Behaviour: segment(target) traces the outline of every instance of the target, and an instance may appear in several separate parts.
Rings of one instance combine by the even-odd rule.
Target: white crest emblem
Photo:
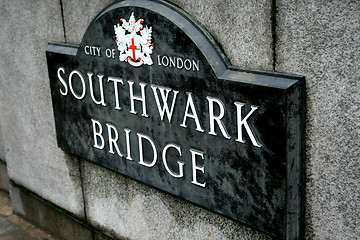
[[[150,56],[151,55],[154,44],[151,44],[151,39],[152,27],[148,28],[146,25],[144,29],[143,23],[143,19],[140,19],[136,22],[133,11],[128,22],[125,19],[121,18],[120,21],[122,25],[118,24],[114,26],[116,37],[116,41],[118,49],[120,53],[119,60],[127,62],[133,66],[140,66],[143,64],[153,65],[153,62]]]

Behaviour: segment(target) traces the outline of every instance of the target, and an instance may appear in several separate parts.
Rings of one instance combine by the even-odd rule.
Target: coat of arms
[[[145,28],[142,24],[144,20],[143,19],[135,20],[133,11],[128,22],[122,18],[120,20],[121,24],[114,25],[114,28],[116,36],[116,41],[118,49],[120,53],[119,60],[127,62],[133,66],[140,66],[143,64],[153,65],[153,62],[150,56],[152,54],[152,50],[154,46],[151,42],[152,27],[148,28],[146,25]]]

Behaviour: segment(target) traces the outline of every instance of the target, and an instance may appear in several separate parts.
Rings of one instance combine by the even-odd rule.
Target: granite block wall
[[[79,44],[89,23],[98,12],[114,1],[56,0],[40,0],[36,1],[14,0],[0,2],[0,102],[0,160],[6,161],[9,177],[13,181],[48,201],[73,214],[113,238],[146,239],[270,239],[263,234],[223,217],[129,179],[121,175],[65,153],[57,147],[45,55],[47,43],[52,42]],[[360,3],[356,1],[264,1],[171,0],[202,24],[218,42],[234,66],[286,72],[305,75],[307,88],[306,157],[307,176],[306,187],[306,239],[357,239],[360,235],[360,165],[359,161],[360,149],[359,51],[360,47]],[[28,214],[24,210],[25,203],[14,194],[14,209],[24,215]]]
[[[57,146],[48,77],[45,53],[48,42],[64,42],[64,34],[62,20],[61,7],[59,1],[48,0],[44,1],[28,1],[17,0],[13,1],[1,1],[0,6],[0,49],[1,57],[0,66],[1,78],[0,83],[1,99],[0,104],[1,142],[1,159],[6,160],[9,178],[50,201],[79,216],[84,216],[82,194],[78,163],[77,159],[62,152]]]
[[[306,148],[307,152],[306,213],[306,239],[359,239],[360,233],[360,126],[360,79],[359,75],[360,49],[360,3],[356,1],[277,1],[276,70],[306,75],[307,95]]]

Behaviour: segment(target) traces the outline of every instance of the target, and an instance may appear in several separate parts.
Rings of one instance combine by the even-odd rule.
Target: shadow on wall
[[[0,191],[5,191],[3,192],[9,193],[9,180],[7,170],[6,161],[6,156],[5,156],[8,151],[8,150],[5,145],[4,135],[2,130],[2,126],[0,124]]]
[[[2,130],[2,126],[0,124],[0,161],[6,161],[6,154],[8,151],[8,150],[5,145],[5,143],[4,134]]]

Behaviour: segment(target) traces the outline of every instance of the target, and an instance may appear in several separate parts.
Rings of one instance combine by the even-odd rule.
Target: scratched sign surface
[[[250,226],[278,238],[298,238],[302,236],[303,163],[304,79],[299,76],[237,68],[230,65],[228,61],[214,40],[192,19],[183,11],[165,2],[157,1],[123,1],[110,6],[102,11],[90,24],[79,46],[60,44],[49,44],[47,54],[48,67],[58,143],[61,149],[149,185]]]

